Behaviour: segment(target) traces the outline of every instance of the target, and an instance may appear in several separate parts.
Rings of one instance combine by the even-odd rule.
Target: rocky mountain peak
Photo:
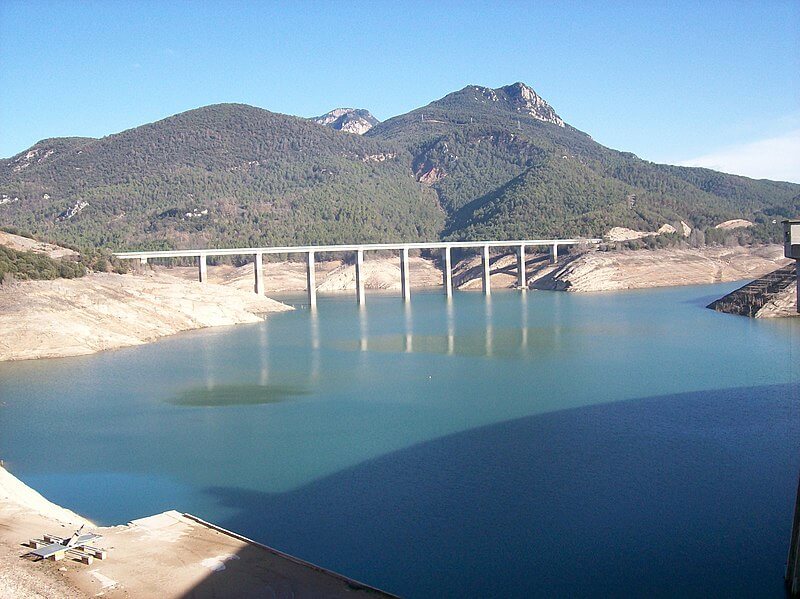
[[[564,128],[564,122],[557,114],[551,106],[535,92],[532,88],[521,82],[518,82],[513,84],[499,88],[494,91],[505,96],[512,108],[516,111],[525,114],[542,121],[552,123]]]
[[[310,119],[320,125],[329,127],[334,129],[361,135],[365,133],[380,122],[366,109],[343,108],[336,108],[321,116]]]

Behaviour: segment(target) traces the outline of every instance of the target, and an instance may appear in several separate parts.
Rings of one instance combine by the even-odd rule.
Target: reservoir
[[[294,312],[272,315],[263,323],[190,332],[146,345],[82,357],[0,364],[0,455],[15,475],[53,501],[102,524],[115,524],[169,509],[188,512],[286,552],[406,597],[688,596],[783,597],[783,576],[800,461],[800,319],[768,321],[719,314],[703,306],[739,286],[731,284],[600,294],[533,292],[456,293],[450,302],[439,292],[413,292],[410,304],[391,294],[371,293],[361,309],[351,295],[320,297],[315,313],[298,301]]]

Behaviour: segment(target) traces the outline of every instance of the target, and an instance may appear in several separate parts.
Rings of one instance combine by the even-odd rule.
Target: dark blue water
[[[0,365],[0,453],[14,473],[52,499],[101,523],[117,523],[171,508],[188,511],[276,547],[405,596],[780,596],[800,455],[800,321],[758,321],[715,313],[702,307],[736,284],[613,294],[497,293],[488,302],[478,293],[459,293],[451,304],[438,294],[415,294],[409,307],[393,296],[369,295],[366,310],[359,310],[351,297],[321,298],[316,317],[305,309],[270,317],[265,323],[189,333],[148,345],[86,357]]]

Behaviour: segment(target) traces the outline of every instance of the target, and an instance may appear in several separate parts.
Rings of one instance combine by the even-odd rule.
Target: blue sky
[[[471,83],[495,87],[521,80],[533,87],[564,119],[602,143],[657,162],[705,164],[751,176],[800,181],[800,1],[580,2],[290,2],[198,1],[190,2],[1,0],[0,13],[0,156],[8,157],[49,136],[103,136],[199,106],[219,102],[242,102],[289,114],[312,117],[339,106],[365,107],[382,119],[411,110]]]

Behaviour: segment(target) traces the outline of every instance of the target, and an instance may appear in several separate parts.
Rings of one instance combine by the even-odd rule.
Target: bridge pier
[[[407,247],[402,247],[400,257],[401,281],[402,296],[404,301],[410,301],[410,287],[409,264],[409,251]]]
[[[451,247],[446,247],[442,249],[443,273],[443,281],[446,297],[452,297],[453,292],[452,283]]]
[[[553,244],[551,248],[551,255],[550,260],[551,264],[556,264],[558,261],[558,244]]]
[[[259,295],[264,295],[265,288],[264,287],[263,260],[263,253],[257,252],[254,256],[254,275],[255,279],[254,284],[254,292]]]
[[[355,272],[357,301],[359,305],[365,305],[365,291],[363,273],[364,254],[362,249],[357,249],[356,254]]]
[[[207,263],[205,254],[198,256],[199,270],[199,282],[204,283],[207,281]]]
[[[316,309],[316,293],[315,270],[315,252],[310,250],[307,254],[307,290],[310,309]]]
[[[491,295],[490,276],[489,247],[489,246],[485,244],[482,248],[482,289],[485,295]]]
[[[598,245],[603,239],[564,238],[560,239],[537,239],[450,241],[426,242],[289,246],[233,248],[199,248],[183,250],[128,252],[115,252],[114,256],[119,259],[137,259],[142,264],[147,264],[149,259],[164,258],[198,258],[198,278],[202,283],[208,280],[207,265],[207,256],[254,256],[254,291],[259,294],[265,293],[265,285],[263,260],[264,254],[306,254],[308,262],[307,275],[307,287],[309,303],[312,308],[316,305],[315,252],[356,252],[356,297],[360,305],[365,302],[365,288],[363,255],[364,251],[399,251],[402,297],[407,303],[410,299],[410,273],[409,250],[441,250],[444,265],[442,281],[447,298],[453,295],[452,248],[479,248],[482,255],[482,284],[484,293],[488,296],[491,292],[490,277],[489,249],[493,247],[515,248],[517,252],[518,284],[524,290],[527,286],[525,255],[526,247],[550,248],[551,262],[556,263],[558,259],[558,247],[589,243]],[[789,257],[798,258],[795,252],[800,252],[800,244],[791,243],[795,229],[791,228],[786,246]],[[800,233],[800,221],[786,221],[786,226],[797,227]]]

